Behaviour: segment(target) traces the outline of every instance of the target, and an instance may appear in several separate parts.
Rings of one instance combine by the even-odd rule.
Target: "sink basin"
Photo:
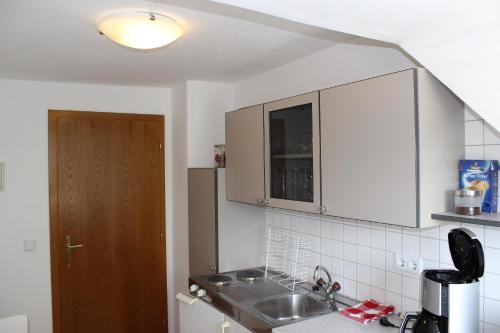
[[[298,294],[294,294],[290,295],[286,295],[259,302],[255,305],[256,310],[273,319],[281,321],[292,320],[298,320],[328,313],[332,311],[332,308],[330,304],[326,302],[317,300],[314,298],[306,295]]]

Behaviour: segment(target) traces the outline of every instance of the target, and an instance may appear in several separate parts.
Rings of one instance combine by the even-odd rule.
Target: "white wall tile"
[[[322,217],[321,221],[320,232],[322,237],[331,238],[332,238],[331,235],[332,224],[330,220],[328,219],[323,219]]]
[[[309,239],[309,241],[311,245],[311,250],[315,252],[321,252],[321,242],[320,237],[314,236],[310,236]],[[326,254],[330,255],[330,252],[326,253]]]
[[[484,144],[487,145],[491,144],[496,145],[494,144],[499,145],[500,143],[500,133],[494,129],[494,128],[487,124],[484,124]]]
[[[320,220],[316,219],[310,219],[309,222],[309,230],[310,234],[315,236],[319,236],[321,235],[320,226]]]
[[[421,229],[420,231],[420,235],[423,237],[438,239],[439,239],[439,234],[440,230],[438,225],[437,227],[425,228]]]
[[[351,262],[356,262],[356,257],[357,259],[356,252],[356,245],[347,243],[344,243],[343,246],[343,258],[346,260],[353,261]]]
[[[391,305],[393,305],[395,308],[395,312],[402,312],[402,296],[399,294],[393,293],[389,291],[386,291],[385,295],[386,297],[386,304]]]
[[[484,147],[484,159],[489,160],[499,160],[500,158],[500,145],[487,145],[485,146]]]
[[[331,238],[335,240],[342,241],[344,240],[343,234],[344,230],[344,227],[342,223],[334,222],[333,221],[331,228],[332,226],[331,233]]]
[[[495,326],[500,326],[500,301],[498,301],[491,299],[485,298],[484,301],[484,321],[490,324],[497,325]]]
[[[386,250],[394,252],[399,253],[402,251],[402,233],[399,233],[387,231],[386,234]]]
[[[484,326],[483,331],[485,333],[500,333],[500,328],[499,326],[495,326],[487,323],[483,323]]]
[[[370,286],[366,284],[358,282],[357,285],[357,296],[356,298],[361,301],[367,300],[370,299]]]
[[[309,228],[309,221],[306,217],[302,216],[300,218],[300,222],[299,229],[300,233],[304,234],[308,234],[310,233]]]
[[[500,249],[496,249],[487,247],[485,250],[485,271],[491,273],[500,274]]]
[[[386,302],[385,289],[378,288],[373,286],[372,285],[370,289],[371,299],[372,299],[382,304],[385,304]]]
[[[422,260],[422,270],[434,269],[438,269],[440,268],[440,264],[439,261],[435,261],[427,260],[423,259],[425,260]]]
[[[353,262],[348,261],[344,261],[343,272],[344,270],[344,278],[354,280],[356,280],[357,275],[356,274],[356,264]]]
[[[371,276],[370,274],[371,285],[376,287],[378,288],[385,289],[386,285],[386,274],[385,270],[383,270],[375,268],[371,268],[370,271]]]
[[[438,261],[440,260],[439,253],[440,246],[440,242],[438,239],[426,238],[422,237],[421,239],[420,237],[420,257],[427,260]]]
[[[373,248],[382,249],[380,250],[385,250],[386,246],[385,230],[376,229],[372,228],[370,232],[370,246]]]
[[[321,255],[320,260],[320,264],[327,268],[330,272],[331,270],[331,257],[326,255]]]
[[[357,264],[357,281],[367,284],[370,284],[370,267],[365,265]]]
[[[395,266],[394,264],[395,260],[395,256],[396,254],[394,252],[386,251],[386,269],[387,271],[391,271],[397,273],[401,273],[401,269],[400,268]]]
[[[420,305],[418,301],[419,300],[417,300],[403,296],[402,299],[402,304],[401,309],[402,307],[402,312],[414,311],[418,311],[420,309]]]
[[[465,122],[465,145],[482,145],[483,143],[483,123],[482,119],[477,121],[469,121]]]
[[[494,248],[500,248],[500,228],[496,227],[489,227],[489,226],[485,228],[485,242],[483,246]]]
[[[465,146],[465,158],[468,159],[484,159],[484,146],[480,145],[476,145],[478,146]]]
[[[370,246],[370,226],[360,225],[358,221],[356,239],[356,243],[359,245]]]
[[[484,296],[490,298],[496,299],[496,300],[500,301],[500,275],[493,274],[489,273],[486,273],[483,278],[484,290]]]
[[[298,217],[292,214],[290,217],[291,224],[290,229],[294,231],[299,231],[300,229],[301,220],[300,217]]]
[[[273,213],[272,219],[273,221],[273,226],[276,227],[281,228],[281,219],[282,215],[278,213]]]
[[[370,248],[365,246],[358,245],[356,249],[356,262],[361,264],[369,266],[370,264]]]
[[[344,275],[343,264],[343,260],[341,259],[336,258],[332,258],[332,274],[343,276]]]
[[[440,228],[440,239],[443,240],[448,240],[448,232],[460,226],[456,223],[451,223],[453,224],[448,224],[442,225],[438,228]]]
[[[384,269],[385,271],[385,251],[372,248],[371,251],[371,255],[370,264],[371,266],[380,269]]]
[[[402,295],[416,300],[420,299],[420,280],[418,279],[413,278],[405,276],[403,276],[402,279]]]
[[[331,256],[332,254],[332,240],[323,237],[322,239],[321,237],[321,254]]]
[[[343,243],[339,241],[332,240],[332,256],[333,256],[340,259],[344,259],[344,243]]]
[[[443,263],[449,265],[453,265],[453,260],[452,260],[449,248],[449,245],[447,241],[441,240],[440,243],[440,263]]]
[[[401,288],[402,286],[402,275],[400,274],[395,273],[391,272],[386,272],[386,289],[391,292],[397,294],[401,294],[402,290]]]
[[[418,258],[420,254],[420,242],[419,237],[407,234],[403,234],[403,244],[402,250],[403,254],[416,258]]]
[[[346,278],[344,278],[344,284],[342,289],[344,294],[345,295],[352,298],[356,298],[356,282],[357,281]]]
[[[356,225],[350,224],[344,224],[343,229],[343,237],[344,237],[343,241],[348,243],[355,244],[356,244],[356,239],[357,229]]]
[[[484,333],[500,333],[500,328],[499,326],[495,326],[487,323],[483,323],[484,327]]]
[[[291,216],[289,212],[285,213],[282,216],[281,222],[282,228],[287,229],[289,230],[291,227]]]

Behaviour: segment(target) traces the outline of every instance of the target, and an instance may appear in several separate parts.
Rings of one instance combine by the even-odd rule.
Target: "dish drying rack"
[[[293,232],[284,230],[268,227],[265,277],[292,291],[294,291],[297,284],[307,281],[309,276],[308,260],[310,253],[310,247],[309,243],[305,237]]]

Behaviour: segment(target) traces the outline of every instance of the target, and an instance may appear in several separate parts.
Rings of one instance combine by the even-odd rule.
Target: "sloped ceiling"
[[[348,0],[214,0],[217,2],[239,7],[306,24],[397,44],[430,71],[453,91],[477,113],[495,128],[500,130],[500,107],[497,98],[500,94],[500,0],[490,0],[469,1],[463,0],[382,0],[372,1]]]

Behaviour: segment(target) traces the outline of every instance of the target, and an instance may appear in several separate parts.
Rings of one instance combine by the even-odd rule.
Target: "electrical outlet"
[[[420,274],[422,270],[422,259],[403,255],[395,252],[394,257],[394,268],[397,269],[407,272],[410,272],[416,274]]]

